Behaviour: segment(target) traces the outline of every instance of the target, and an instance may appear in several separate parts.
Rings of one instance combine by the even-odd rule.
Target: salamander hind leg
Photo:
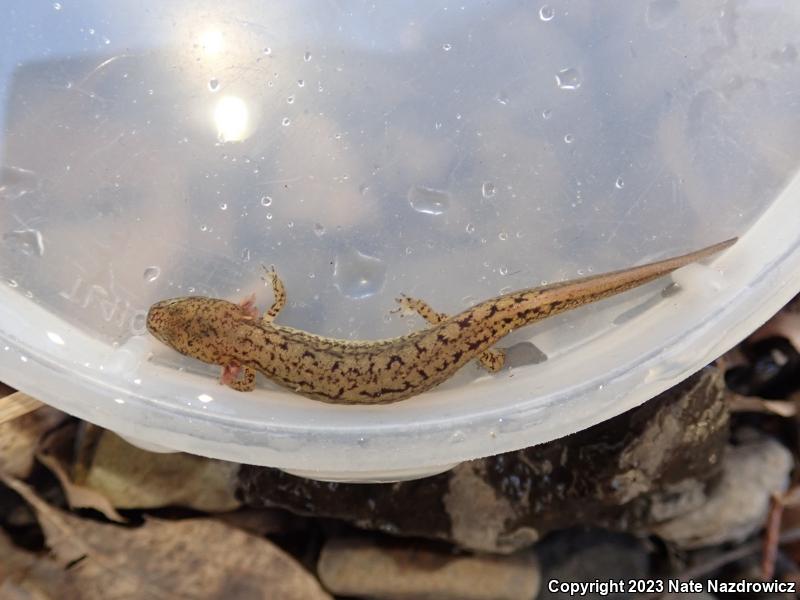
[[[255,380],[256,374],[255,370],[250,367],[243,366],[236,364],[229,364],[222,367],[220,378],[220,383],[228,386],[235,390],[244,392],[251,391],[255,388]]]
[[[419,299],[402,295],[394,300],[400,305],[394,312],[403,312],[403,311],[415,313],[419,315],[429,323],[434,325],[440,323],[448,318],[448,315],[436,311],[425,302]]]
[[[402,295],[395,300],[400,306],[394,312],[406,311],[415,313],[419,315],[429,323],[434,325],[442,322],[450,318],[447,314],[436,311],[425,302],[419,299]],[[476,359],[481,367],[490,372],[494,373],[499,371],[503,368],[505,361],[505,351],[498,349],[488,349],[479,355]]]
[[[277,274],[274,266],[267,267],[262,265],[265,271],[265,275],[261,278],[266,282],[271,283],[274,297],[273,304],[263,315],[262,320],[265,323],[271,323],[279,313],[285,305],[287,300],[284,284]]]
[[[501,349],[493,348],[484,351],[478,358],[478,361],[481,367],[490,372],[495,373],[501,370],[505,363],[506,355],[505,350]]]

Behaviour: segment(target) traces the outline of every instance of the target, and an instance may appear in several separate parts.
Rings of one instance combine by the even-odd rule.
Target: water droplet
[[[219,80],[217,78],[213,78],[209,80],[208,85],[208,89],[213,92],[214,92],[218,91],[220,84]]]
[[[160,267],[156,266],[149,266],[144,270],[143,275],[144,280],[148,282],[153,282],[157,280],[160,275],[161,271],[160,272]]]
[[[616,179],[615,183],[615,187],[618,189],[622,189],[624,187],[625,183],[622,177],[621,176]]]
[[[131,328],[132,332],[136,335],[143,335],[146,331],[146,313],[142,311],[136,313],[133,317],[131,321]]]
[[[59,2],[54,2],[52,5],[53,9],[56,11],[60,11],[62,8],[62,4]]]
[[[547,5],[543,5],[539,11],[539,16],[542,21],[547,22],[553,19],[555,14],[554,10],[551,6]]]
[[[442,49],[446,52],[450,51],[452,49],[452,45],[449,43],[443,43],[442,45]]]
[[[249,249],[244,247],[240,253],[240,256],[243,262],[248,262],[251,258],[251,253]]]
[[[483,197],[487,199],[491,198],[491,197],[495,196],[496,192],[496,187],[494,183],[486,181],[482,185],[481,191]]]
[[[312,58],[312,55],[310,51],[306,51],[304,54],[303,58],[305,62],[310,62]]]
[[[414,186],[410,188],[407,197],[409,202],[414,210],[421,213],[436,215],[444,213],[449,207],[451,198],[449,192],[423,186]]]
[[[368,297],[375,294],[383,287],[386,276],[386,266],[382,260],[351,249],[337,256],[334,263],[333,281],[338,290],[347,297],[358,299]]]
[[[263,50],[263,54],[268,56],[272,54],[272,49],[269,47],[265,47]]]
[[[502,231],[498,234],[498,238],[502,241],[507,241],[509,237],[507,232],[503,231]]]
[[[450,439],[451,443],[460,443],[466,440],[466,436],[463,431],[458,430],[451,434]]]
[[[472,234],[474,233],[476,229],[473,223],[468,223],[465,228],[465,230],[468,234]]]
[[[18,283],[16,280],[12,279],[7,279],[6,282],[9,287],[13,288],[17,288],[19,284]]]
[[[569,90],[575,90],[581,87],[582,82],[580,74],[578,70],[574,68],[566,68],[559,71],[555,76],[556,83],[560,89]]]
[[[43,240],[43,236],[39,230],[31,229],[22,229],[8,232],[3,235],[3,242],[15,250],[27,256],[42,256],[45,250]]]
[[[325,229],[323,225],[319,223],[315,223],[313,229],[314,229],[314,233],[319,237],[323,236],[325,233]]]
[[[298,87],[302,88],[303,87],[305,86],[305,83],[303,79],[298,79],[297,82]]]
[[[267,207],[271,206],[273,201],[273,200],[270,196],[266,195],[265,195],[261,197],[260,202],[262,206]]]
[[[293,228],[295,224],[294,223],[294,222],[290,220],[290,221],[287,222],[287,228]]]
[[[550,109],[546,109],[542,111],[542,117],[545,121],[546,120],[550,119],[552,115],[552,110]]]
[[[220,210],[224,210],[223,211],[227,210],[228,206],[227,203],[221,202],[219,205]]]
[[[273,216],[272,213],[267,212],[265,216],[267,220],[272,220]]]
[[[775,51],[770,54],[770,59],[774,64],[781,65],[788,65],[797,62],[798,56],[798,52],[794,45],[790,44],[785,44],[781,49]]]
[[[564,142],[568,144],[571,144],[574,140],[574,135],[572,134],[566,134],[564,137]]]
[[[104,36],[102,39],[102,40],[105,45],[109,45],[111,44],[111,40],[107,37]]]
[[[284,117],[281,122],[282,125],[285,126],[289,126],[291,122],[290,118],[288,117]]]
[[[287,97],[286,102],[289,104],[293,104],[295,100],[295,96],[293,95],[291,95]]]
[[[498,102],[502,105],[507,105],[509,101],[509,99],[508,95],[504,92],[500,92],[496,98]]]
[[[207,232],[210,230],[208,226],[204,224],[200,226],[200,231],[203,232]]]
[[[409,247],[406,247],[405,250],[405,254],[407,255],[411,255],[413,252],[413,248]]]
[[[498,269],[500,275],[504,276],[508,275],[509,270],[507,266],[503,265],[501,265]]]

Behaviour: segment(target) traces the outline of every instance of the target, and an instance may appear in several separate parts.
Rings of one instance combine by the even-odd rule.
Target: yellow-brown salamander
[[[241,391],[249,391],[255,387],[255,372],[260,372],[273,381],[302,395],[326,402],[346,404],[367,404],[395,402],[421,393],[442,383],[472,359],[477,359],[484,368],[494,372],[503,367],[504,352],[491,347],[511,331],[565,311],[629,290],[725,249],[737,240],[731,239],[688,254],[622,270],[505,294],[482,302],[454,316],[437,313],[422,301],[405,297],[398,299],[403,308],[417,312],[432,324],[429,328],[400,337],[373,341],[353,341],[328,338],[273,323],[286,300],[283,284],[273,270],[269,272],[275,297],[273,305],[260,317],[255,307],[253,295],[239,304],[205,297],[184,297],[161,301],[150,307],[146,327],[156,338],[179,352],[205,362],[222,366],[221,382]]]

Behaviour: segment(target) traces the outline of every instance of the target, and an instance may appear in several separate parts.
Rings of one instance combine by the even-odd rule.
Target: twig
[[[728,552],[720,554],[685,571],[675,579],[682,581],[689,581],[698,579],[710,573],[714,572],[731,563],[740,560],[757,553],[762,549],[764,541],[760,539],[740,546]],[[800,541],[800,526],[783,532],[778,538],[778,545],[782,545]],[[666,593],[638,597],[641,600],[652,600],[668,597]]]
[[[781,493],[773,493],[770,498],[770,506],[767,519],[763,541],[761,568],[762,578],[767,581],[772,578],[775,568],[775,563],[778,550],[778,542],[784,506],[785,506]]]
[[[795,486],[785,493],[772,493],[770,500],[770,507],[765,528],[764,542],[763,546],[761,568],[763,580],[770,580],[774,574],[775,561],[778,553],[779,536],[784,508],[788,506],[794,506],[800,503],[800,486]]]
[[[797,404],[790,401],[770,400],[731,393],[728,396],[728,407],[733,412],[753,412],[773,414],[786,418],[792,417],[796,415],[798,411]]]

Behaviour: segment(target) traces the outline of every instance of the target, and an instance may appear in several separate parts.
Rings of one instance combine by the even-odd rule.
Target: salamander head
[[[233,354],[235,346],[232,342],[232,333],[243,323],[248,322],[252,323],[253,318],[242,306],[223,300],[201,297],[181,297],[158,302],[151,306],[148,312],[146,324],[148,331],[160,341],[181,353],[212,364],[225,364],[229,362]]]

